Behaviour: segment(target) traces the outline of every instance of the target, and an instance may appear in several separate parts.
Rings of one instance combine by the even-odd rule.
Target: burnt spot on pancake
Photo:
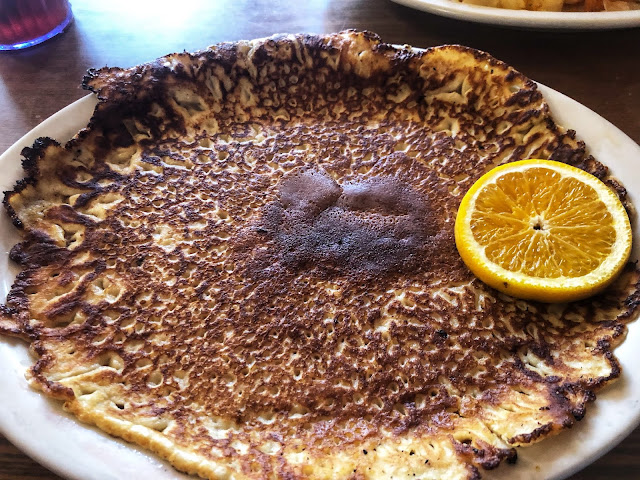
[[[410,185],[393,176],[379,176],[357,177],[341,186],[326,171],[315,168],[308,168],[283,177],[280,182],[277,200],[265,206],[262,218],[255,229],[264,235],[272,245],[268,263],[279,262],[291,269],[319,269],[338,275],[368,276],[389,273],[401,274],[410,270],[417,272],[429,263],[439,245],[435,238],[441,229],[436,221],[436,213],[430,210],[427,199],[412,189]]]

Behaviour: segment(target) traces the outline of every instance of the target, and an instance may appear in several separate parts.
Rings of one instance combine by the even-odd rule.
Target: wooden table
[[[386,0],[310,0],[306,2],[291,2],[280,0],[182,0],[175,2],[72,0],[75,21],[65,34],[24,52],[0,52],[0,152],[4,150],[47,117],[86,94],[79,85],[86,68],[108,65],[131,66],[174,51],[194,50],[219,42],[267,36],[279,32],[332,32],[350,28],[371,30],[379,34],[386,42],[426,47],[448,43],[458,43],[485,50],[536,80],[568,95],[606,118],[640,144],[640,29],[616,31],[556,33],[492,27],[446,19],[399,6]],[[625,441],[585,470],[571,478],[588,480],[603,479],[629,480],[638,478],[640,467],[640,429],[636,429]],[[0,435],[0,480],[54,479],[59,478],[29,459]]]

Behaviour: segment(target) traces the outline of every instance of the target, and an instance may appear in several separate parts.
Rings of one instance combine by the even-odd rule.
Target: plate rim
[[[20,450],[58,475],[71,479],[88,479],[123,478],[118,476],[111,477],[103,471],[96,476],[85,470],[78,470],[78,465],[71,460],[74,456],[85,456],[86,452],[77,449],[64,457],[57,457],[37,449],[31,438],[35,430],[22,431],[23,424],[15,420],[11,422],[10,415],[1,415],[0,420],[0,432]],[[115,447],[106,454],[112,453],[119,458],[139,458],[142,463],[135,465],[136,470],[143,462],[159,478],[191,478],[176,470],[153,453],[109,435],[92,426],[82,423],[59,408],[59,402],[47,398],[42,394],[27,387],[28,395],[37,397],[45,408],[57,410],[75,432],[79,430],[91,432],[87,437],[103,439],[104,443]],[[86,126],[96,101],[95,95],[88,94],[55,113],[26,134],[0,156],[0,168],[4,168],[12,161],[16,163],[22,148],[31,146],[38,136],[56,135],[49,132],[65,130],[59,126],[66,120],[71,121],[66,131],[71,132],[67,138],[58,137],[59,142],[66,141]],[[552,104],[567,105],[578,110],[579,124],[590,118],[596,121],[598,128],[606,127],[606,131],[613,135],[614,140],[633,150],[640,159],[640,147],[626,134],[594,111],[556,90],[537,83],[550,108],[553,117],[557,122],[559,109],[554,108]],[[634,416],[619,425],[612,437],[578,460],[572,457],[569,462],[549,473],[549,480],[565,478],[586,467],[621,442],[640,422],[640,408],[636,408]],[[27,349],[27,343],[4,337],[0,341],[0,359],[5,358],[11,348]],[[513,468],[503,465],[496,470],[481,472],[484,479],[512,478]],[[637,319],[629,322],[637,326],[630,328],[626,341],[613,352],[617,359],[624,345],[628,345],[632,331],[640,342],[640,325]],[[603,401],[599,398],[599,402],[589,403],[586,421],[598,414],[598,407],[603,406]],[[536,445],[519,450],[521,469],[529,471],[533,466],[522,465],[523,459]],[[640,392],[640,374],[630,378],[628,369],[622,377],[634,379]],[[597,396],[607,397],[612,387],[602,390]],[[579,136],[584,127],[568,125],[565,129],[576,128]],[[546,445],[560,437],[556,436],[540,443]],[[638,246],[634,245],[634,258],[638,258]],[[0,382],[8,373],[0,372]],[[625,383],[620,378],[613,386]],[[20,177],[8,179],[12,184]],[[5,292],[0,290],[3,304]],[[2,232],[4,223],[0,223],[0,234]],[[634,233],[638,232],[637,223],[634,227]],[[572,432],[564,432],[565,438]],[[0,391],[0,406],[3,398]],[[578,426],[584,425],[585,419]]]
[[[396,3],[408,7],[449,18],[478,23],[511,27],[522,27],[538,29],[563,30],[589,30],[618,29],[640,27],[640,10],[603,12],[559,12],[515,10],[481,6],[461,3],[454,0],[390,0]]]

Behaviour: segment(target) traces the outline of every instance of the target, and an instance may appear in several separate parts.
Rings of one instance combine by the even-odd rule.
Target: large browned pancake
[[[210,478],[370,478],[471,479],[515,456],[515,446],[528,445],[574,424],[597,389],[621,374],[611,350],[624,338],[625,323],[638,306],[638,275],[632,266],[604,295],[574,304],[548,305],[516,300],[493,291],[474,278],[461,262],[453,242],[453,223],[461,196],[479,176],[497,164],[530,157],[549,158],[579,166],[606,181],[624,198],[624,189],[609,177],[607,168],[586,154],[584,145],[554,122],[535,83],[489,55],[456,45],[419,51],[382,44],[373,34],[347,32],[324,36],[290,36],[220,45],[195,54],[175,54],[131,69],[107,68],[90,72],[85,85],[101,99],[89,126],[64,147],[46,138],[24,152],[26,176],[6,197],[5,206],[25,238],[11,253],[23,268],[11,290],[0,324],[1,332],[28,340],[37,359],[27,376],[34,387],[59,400],[83,421],[156,452],[179,469]]]

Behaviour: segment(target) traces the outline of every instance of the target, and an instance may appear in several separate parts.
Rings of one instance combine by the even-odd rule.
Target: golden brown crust
[[[612,350],[621,340],[639,301],[638,272],[631,264],[616,284],[601,296],[569,305],[548,305],[514,300],[489,289],[472,276],[458,257],[453,240],[453,222],[459,201],[469,186],[493,165],[529,157],[550,158],[576,165],[607,181],[624,200],[625,190],[570,132],[556,126],[534,82],[486,54],[457,45],[418,51],[386,45],[371,33],[345,32],[326,36],[293,35],[221,45],[193,54],[176,54],[127,70],[112,68],[89,72],[84,84],[101,99],[88,127],[64,147],[44,138],[23,152],[26,177],[5,198],[5,207],[25,238],[11,253],[23,267],[2,310],[0,332],[29,339],[39,359],[29,373],[32,384],[59,399],[82,420],[151,449],[183,470],[209,478],[385,478],[415,474],[421,478],[480,478],[479,467],[494,468],[504,459],[515,460],[514,446],[531,444],[580,420],[594,391],[621,374]]]

